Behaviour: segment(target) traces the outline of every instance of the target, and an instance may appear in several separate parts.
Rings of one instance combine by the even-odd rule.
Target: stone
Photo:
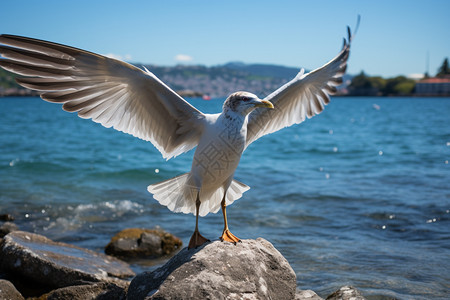
[[[98,283],[94,284],[84,285],[71,286],[57,289],[41,297],[47,300],[84,300],[88,299],[105,300],[119,300],[126,299],[126,288],[117,285],[112,283]]]
[[[322,298],[315,293],[314,291],[310,290],[297,290],[295,297],[295,300],[323,300],[323,298]]]
[[[332,294],[327,297],[326,300],[365,300],[365,299],[359,291],[355,288],[351,286],[344,286]]]
[[[26,299],[37,297],[46,293],[53,289],[53,287],[48,286],[44,284],[35,282],[23,276],[14,274],[11,272],[6,273],[0,269],[0,278],[8,281],[12,283],[22,296]]]
[[[24,300],[24,297],[20,294],[12,283],[6,280],[0,279],[0,300]]]
[[[5,236],[0,245],[0,270],[48,286],[58,288],[85,283],[100,282],[124,282],[120,279],[128,278],[134,275],[128,264],[113,257],[71,245],[53,241],[41,235],[20,231],[14,231]]]
[[[162,255],[163,251],[162,246],[161,248],[162,242],[161,236],[154,234],[143,232],[138,242],[139,247],[142,247],[148,249],[154,249],[152,252],[159,256],[160,255]]]
[[[18,226],[15,224],[11,222],[5,222],[1,225],[0,226],[0,238],[2,238],[6,235],[13,231],[15,231],[19,230]]]
[[[152,272],[147,272],[137,275],[132,281],[128,290],[127,299],[131,300],[146,299],[294,299],[296,291],[296,275],[286,259],[275,249],[271,243],[261,238],[254,240],[244,240],[236,245],[226,242],[215,241],[206,244],[196,249],[183,249],[163,266]]]
[[[171,254],[181,248],[182,242],[179,238],[161,229],[151,229],[129,228],[123,230],[115,235],[105,249],[105,254],[116,256],[122,258],[155,258]]]
[[[0,214],[0,221],[14,221],[15,218],[13,218],[15,217],[9,214]]]

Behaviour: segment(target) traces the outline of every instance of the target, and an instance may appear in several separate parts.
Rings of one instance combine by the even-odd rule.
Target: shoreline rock
[[[296,291],[296,275],[286,259],[274,248],[272,244],[261,238],[255,240],[244,240],[236,245],[226,242],[217,241],[208,243],[197,249],[183,249],[163,266],[152,272],[145,272],[136,276],[129,285],[127,299],[226,299],[294,299]]]
[[[50,292],[38,298],[40,300],[84,300],[88,299],[105,300],[121,300],[126,299],[126,289],[122,288],[115,284],[111,283],[106,283],[102,282],[100,283],[90,284],[71,286],[66,287],[57,289]]]
[[[11,232],[20,230],[19,229],[18,226],[14,223],[7,221],[0,225],[0,239],[2,238]]]
[[[120,286],[126,287],[129,283],[125,279],[135,275],[126,263],[113,257],[71,245],[53,241],[41,235],[20,231],[14,231],[5,236],[0,245],[0,273],[10,274],[10,278],[26,278],[28,282],[34,282],[48,290],[86,283],[94,283],[99,282],[114,283]]]
[[[14,216],[13,216],[9,214],[0,214],[0,221],[6,221],[4,222],[13,221],[15,220]]]
[[[359,291],[353,287],[349,286],[346,286],[342,287],[338,290],[327,297],[326,300],[363,300],[365,299]]]
[[[295,300],[324,300],[324,299],[317,295],[314,291],[310,290],[297,290],[295,297]]]
[[[246,240],[236,245],[230,243],[217,241],[208,243],[197,249],[183,249],[164,265],[152,272],[144,272],[134,277],[131,282],[125,278],[134,274],[126,263],[112,257],[68,244],[55,242],[43,236],[23,231],[15,231],[8,234],[0,243],[0,299],[49,299],[67,300],[102,299],[114,300],[165,299],[272,299],[323,300],[312,290],[297,290],[296,275],[287,261],[271,243],[261,238],[254,240]],[[357,289],[346,285],[327,297],[326,300],[360,300],[365,299]]]
[[[114,236],[105,248],[105,254],[112,255],[121,258],[156,258],[172,254],[181,248],[183,242],[179,238],[159,228],[155,229],[129,228],[121,231]]]
[[[0,279],[0,298],[1,300],[5,299],[12,300],[23,300],[24,298],[21,294],[11,282],[6,280]]]

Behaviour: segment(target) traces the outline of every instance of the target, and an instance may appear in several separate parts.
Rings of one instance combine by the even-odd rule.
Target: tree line
[[[363,71],[353,78],[348,88],[349,95],[360,96],[405,96],[413,94],[416,82],[415,80],[402,76],[398,76],[390,78],[383,78],[379,76],[368,76]],[[445,77],[450,75],[450,71],[448,59],[446,57],[435,76],[438,77]],[[425,78],[430,77],[426,73]]]

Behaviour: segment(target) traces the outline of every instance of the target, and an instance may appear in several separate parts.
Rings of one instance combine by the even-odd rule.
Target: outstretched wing
[[[329,62],[323,66],[315,70],[305,74],[303,68],[295,78],[272,93],[263,100],[271,101],[275,108],[270,110],[260,108],[256,109],[249,115],[246,147],[256,140],[260,137],[274,132],[286,127],[303,122],[306,117],[310,118],[315,115],[320,113],[330,101],[329,95],[333,94],[337,91],[336,86],[340,85],[343,81],[342,77],[345,72],[350,50],[350,44],[352,37],[348,27],[348,40],[344,40],[344,44],[339,54]]]
[[[144,71],[127,63],[93,53],[59,44],[24,37],[8,35],[0,35],[0,53],[3,57],[0,61],[0,67],[12,72],[26,77],[17,78],[17,82],[24,87],[39,91],[43,100],[63,104],[63,109],[70,112],[78,112],[78,116],[90,119],[107,127],[111,127],[150,142],[161,152],[164,158],[168,159],[191,149],[197,145],[204,115],[167,86],[148,70]]]

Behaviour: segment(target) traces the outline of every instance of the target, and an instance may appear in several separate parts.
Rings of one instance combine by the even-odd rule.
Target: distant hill
[[[261,97],[266,96],[293,78],[301,69],[297,68],[266,64],[247,64],[239,62],[231,62],[226,64],[222,65],[208,67],[200,65],[179,65],[171,67],[153,65],[143,65],[148,69],[152,72],[170,87],[184,96],[196,96],[207,95],[213,97],[225,97],[233,92],[243,90],[251,92]],[[13,75],[0,69],[0,96],[17,95],[29,95],[29,92],[18,86],[14,81]],[[135,63],[140,68],[143,64]]]
[[[254,93],[261,97],[267,95],[271,92],[285,83],[296,75],[298,71],[291,68],[267,65],[251,65],[232,63],[209,67],[196,65],[192,66],[179,65],[174,67],[164,67],[152,65],[145,66],[158,77],[176,91],[185,90],[196,91],[214,97],[224,97],[235,91],[244,90]]]
[[[295,68],[276,65],[264,64],[247,64],[240,62],[231,62],[223,65],[223,67],[236,70],[240,70],[255,75],[266,77],[272,77],[284,79],[292,79],[299,72],[301,68]]]
[[[5,96],[33,96],[37,95],[37,93],[33,91],[23,88],[16,83],[15,81],[16,75],[4,70],[0,67],[0,97]]]

